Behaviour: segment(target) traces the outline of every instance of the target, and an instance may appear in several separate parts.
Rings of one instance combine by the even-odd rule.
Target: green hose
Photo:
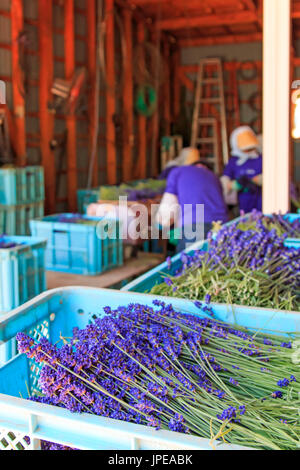
[[[144,84],[139,86],[137,90],[135,103],[135,107],[138,113],[146,117],[151,117],[154,113],[157,107],[157,94],[155,88],[148,84]]]

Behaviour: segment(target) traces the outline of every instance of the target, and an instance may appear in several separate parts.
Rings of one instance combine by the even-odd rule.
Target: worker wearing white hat
[[[227,202],[232,192],[238,195],[238,199],[240,210],[246,213],[251,212],[253,209],[262,210],[262,156],[260,150],[260,143],[254,131],[249,126],[241,126],[232,133],[230,141],[231,145],[231,158],[224,171],[224,176],[221,177]]]

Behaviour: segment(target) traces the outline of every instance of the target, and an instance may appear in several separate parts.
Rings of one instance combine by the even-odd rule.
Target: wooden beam
[[[157,28],[161,30],[165,30],[169,31],[196,28],[205,28],[219,26],[228,26],[238,24],[249,24],[253,23],[257,21],[257,15],[253,12],[246,11],[242,11],[237,13],[218,15],[198,16],[175,18],[161,20],[157,22]]]
[[[217,45],[230,44],[236,44],[254,42],[262,42],[263,37],[262,33],[252,33],[254,34],[236,35],[232,35],[234,34],[229,35],[209,37],[189,38],[182,39],[177,41],[177,43],[181,48],[188,47],[196,47]]]
[[[264,84],[263,93],[264,97],[263,116],[264,139],[263,146],[263,212],[268,213],[278,212],[287,213],[290,208],[290,143],[291,139],[290,124],[291,92],[290,69],[291,27],[291,0],[264,0]]]
[[[164,107],[164,126],[163,131],[165,136],[169,136],[171,132],[171,102],[170,89],[171,85],[170,80],[170,44],[165,39],[163,42],[164,72],[164,86],[163,84],[164,92],[164,101],[163,99]]]
[[[176,48],[172,55],[173,75],[172,83],[173,85],[172,109],[172,113],[174,122],[177,122],[180,112],[181,84],[179,75],[180,61],[180,49]]]
[[[55,213],[56,209],[56,176],[54,154],[50,148],[50,142],[53,138],[54,124],[54,115],[48,111],[48,104],[51,99],[50,89],[53,83],[53,47],[52,24],[52,3],[47,0],[38,0],[38,14],[39,52],[40,61],[39,78],[39,108],[40,130],[40,145],[42,161],[42,166],[44,167],[45,175],[46,203],[45,202],[46,213]]]
[[[147,172],[147,152],[146,129],[146,117],[140,114],[139,113],[138,120],[138,158],[139,178],[142,179],[146,178]],[[137,26],[137,39],[140,46],[144,45],[145,37],[145,27],[144,22],[139,22]],[[141,67],[143,65],[141,62]]]
[[[106,125],[107,141],[106,145],[107,157],[107,182],[112,185],[116,184],[117,178],[117,166],[116,143],[115,126],[113,121],[116,109],[115,96],[115,40],[114,17],[114,0],[106,0],[105,19],[106,17],[106,79],[108,86],[106,94]]]
[[[252,11],[256,11],[256,6],[254,2],[254,0],[242,0],[244,5],[246,6],[248,10]]]
[[[96,30],[96,0],[89,0],[86,2],[87,34],[87,55],[88,67],[89,89],[88,101],[89,113],[89,144],[90,156],[92,156],[94,147],[95,135],[97,131],[96,114],[96,68],[97,64],[96,57],[97,52],[96,49],[97,45]],[[98,170],[98,148],[92,172],[92,186],[97,187],[99,182],[98,177],[99,177]]]
[[[258,61],[242,62],[236,61],[235,63],[238,68],[242,67],[245,70],[249,70],[253,68],[254,66],[260,70],[262,67],[262,61]],[[181,65],[179,69],[185,73],[190,73],[194,74],[198,72],[199,67],[200,66],[196,64],[193,64],[189,65]],[[228,70],[232,69],[233,63],[234,62],[226,62],[223,64],[224,70]]]
[[[128,3],[132,6],[141,8],[150,7],[161,6],[165,6],[170,7],[171,11],[175,8],[185,12],[189,12],[189,10],[197,10],[203,12],[209,13],[213,10],[206,0],[206,2],[199,0],[188,0],[187,2],[183,2],[183,0],[132,0]],[[234,6],[234,11],[239,10],[243,10],[244,8],[240,2],[235,2],[238,4]]]
[[[24,26],[23,9],[23,0],[11,0],[11,27],[12,45],[11,49],[12,55],[12,82],[13,104],[13,116],[15,124],[15,135],[11,136],[14,139],[15,143],[14,147],[16,151],[17,163],[20,166],[26,166],[26,141],[25,118],[25,100],[24,96],[25,92],[23,84],[24,77],[24,73],[21,69],[20,64],[20,42],[19,40],[20,34],[23,30]]]
[[[123,181],[127,182],[133,179],[133,158],[134,136],[133,100],[133,66],[132,29],[132,12],[125,8],[123,11],[124,33],[126,45],[126,63],[124,73],[123,110],[124,121],[123,132],[123,157],[122,161],[123,175]]]
[[[77,205],[77,159],[76,136],[76,119],[75,115],[70,115],[66,117],[67,135],[67,155],[68,187],[68,204],[70,212],[75,212]],[[74,0],[65,0],[64,5],[65,30],[64,33],[65,55],[65,76],[67,80],[72,80],[75,72],[75,23],[74,4]]]
[[[151,138],[151,176],[155,177],[158,176],[159,168],[160,167],[158,159],[159,137],[159,130],[160,110],[159,106],[160,96],[160,89],[161,91],[160,82],[160,70],[162,65],[159,61],[159,59],[152,58],[152,62],[151,66],[154,79],[154,86],[156,91],[158,104],[155,111],[150,120]],[[161,47],[161,31],[151,31],[150,35],[150,39],[153,45],[160,53]]]
[[[178,74],[178,78],[183,85],[190,91],[193,93],[195,92],[195,83],[188,77],[187,76],[181,66],[179,69]]]

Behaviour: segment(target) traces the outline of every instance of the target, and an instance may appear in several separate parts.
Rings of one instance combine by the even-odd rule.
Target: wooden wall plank
[[[53,83],[53,38],[52,34],[53,20],[52,2],[48,0],[38,0],[38,12],[39,52],[40,60],[39,83],[39,108],[40,130],[40,146],[42,159],[42,163],[45,173],[46,202],[45,208],[47,213],[55,213],[56,209],[56,176],[54,154],[50,148],[50,142],[53,138],[54,124],[54,115],[48,111],[48,104],[51,98],[50,90]]]
[[[180,100],[181,84],[179,75],[180,59],[180,50],[177,46],[176,48],[173,52],[172,57],[172,73],[174,74],[172,78],[173,91],[172,104],[172,120],[176,123],[179,117],[180,111]]]
[[[68,115],[66,119],[67,135],[67,165],[68,203],[69,211],[74,212],[76,211],[77,203],[77,160],[76,135],[76,119],[75,115]],[[65,0],[64,7],[65,28],[64,33],[65,59],[65,78],[68,80],[72,80],[75,72],[75,23],[74,4],[74,0]]]
[[[88,72],[88,77],[89,89],[88,96],[89,118],[89,148],[90,156],[92,156],[94,145],[95,133],[97,132],[96,111],[96,75],[97,77],[96,68],[97,66],[96,55],[99,51],[96,51],[97,44],[96,31],[96,19],[97,17],[96,0],[86,0],[87,33],[87,50]],[[99,167],[98,148],[93,168],[92,186],[97,187],[99,183]]]
[[[169,136],[171,132],[171,98],[170,93],[171,89],[170,70],[170,44],[168,40],[164,38],[163,45],[164,69],[164,82],[163,86],[164,90],[164,99],[163,104],[164,110],[164,122],[163,131],[165,136]]]
[[[230,44],[237,44],[253,42],[261,42],[263,37],[262,33],[254,33],[250,34],[232,34],[216,36],[207,37],[191,38],[186,38],[178,40],[178,45],[183,48],[186,47],[195,47],[208,46]]]
[[[106,129],[107,139],[106,143],[107,159],[107,182],[112,185],[116,184],[117,178],[117,166],[116,143],[116,137],[114,121],[114,116],[116,111],[115,92],[115,42],[114,19],[114,0],[106,0],[106,8],[105,12],[106,22],[106,81],[108,86],[106,94]]]
[[[159,147],[159,130],[160,112],[159,105],[158,105],[153,115],[150,120],[151,138],[151,175],[155,177],[158,175],[159,169],[158,151]],[[159,104],[160,94],[160,76],[158,67],[161,68],[162,64],[158,63],[159,59],[153,60],[152,67],[155,86],[157,97],[157,101]],[[153,45],[157,50],[160,54],[160,41],[161,33],[158,31],[152,31],[150,35],[150,39]]]
[[[23,0],[11,0],[11,35],[12,45],[11,49],[12,53],[12,82],[13,104],[13,115],[16,135],[12,136],[15,141],[14,147],[16,151],[17,163],[20,166],[26,166],[26,141],[25,118],[25,99],[24,95],[25,91],[23,88],[23,73],[20,66],[20,48],[19,37],[24,28],[23,5]]]
[[[147,147],[146,130],[147,120],[145,116],[139,114],[138,119],[138,167],[139,171],[138,178],[142,179],[146,178],[147,174]],[[143,21],[139,21],[137,27],[137,38],[139,46],[143,46],[145,39],[145,25]]]
[[[126,64],[124,74],[123,109],[123,158],[122,165],[123,181],[127,182],[133,179],[133,158],[134,136],[133,98],[133,59],[132,36],[132,13],[129,9],[124,9],[123,12],[124,32],[126,45]]]

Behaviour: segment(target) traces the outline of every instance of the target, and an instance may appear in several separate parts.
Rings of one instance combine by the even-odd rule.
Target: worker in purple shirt
[[[262,211],[262,174],[263,166],[259,140],[251,128],[247,126],[243,126],[236,129],[231,136],[231,158],[224,171],[224,175],[221,180],[223,185],[226,202],[237,194],[238,201],[241,212],[248,213],[255,209]]]
[[[171,205],[177,204],[179,210],[177,215],[173,221],[176,227],[183,228],[180,242],[178,246],[178,251],[184,250],[187,245],[206,238],[209,231],[211,230],[213,222],[217,222],[224,223],[228,221],[228,217],[227,208],[223,196],[222,186],[218,177],[207,167],[205,163],[200,161],[199,152],[196,156],[193,151],[190,158],[187,158],[185,165],[174,169],[168,176],[166,190],[159,211],[160,224],[163,225],[170,221],[168,210]],[[204,207],[204,214],[202,210]]]

